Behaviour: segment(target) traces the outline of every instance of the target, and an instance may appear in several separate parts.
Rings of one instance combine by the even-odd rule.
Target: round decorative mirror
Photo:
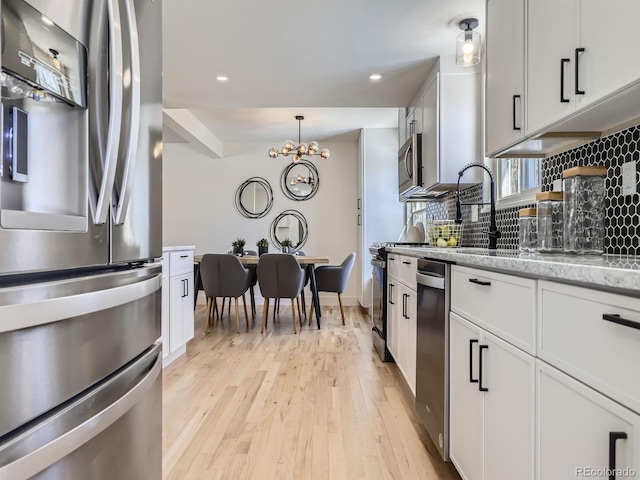
[[[271,210],[273,203],[273,194],[272,189],[268,181],[261,177],[252,177],[241,184],[236,191],[235,200],[235,204],[236,208],[240,214],[247,218],[262,218]]]
[[[297,163],[292,163],[286,166],[281,175],[281,188],[284,194],[290,199],[298,201],[303,201],[312,198],[316,193],[319,187],[319,177],[318,172],[314,164],[307,160],[302,159]]]
[[[271,225],[271,241],[278,249],[282,249],[284,240],[289,240],[291,244],[290,249],[293,252],[299,250],[306,242],[308,235],[308,227],[306,219],[299,211],[293,210],[285,210],[275,218]]]

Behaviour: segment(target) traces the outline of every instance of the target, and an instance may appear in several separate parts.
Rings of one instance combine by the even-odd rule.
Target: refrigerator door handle
[[[139,364],[156,356],[153,365],[140,381],[117,400],[109,405],[94,416],[66,430],[64,434],[58,435],[51,441],[4,465],[0,466],[0,478],[30,478],[60,460],[98,435],[127,413],[149,390],[159,376],[162,369],[162,355],[159,344],[152,351],[122,373],[124,375],[139,368]],[[117,377],[97,388],[87,397],[82,398],[62,411],[54,417],[47,421],[47,425],[71,416],[77,411],[81,412],[85,405],[95,401],[96,396],[115,389],[118,385]],[[37,428],[27,432],[11,442],[17,449],[22,442],[24,449],[30,444],[30,437],[37,437],[43,428]]]
[[[107,220],[109,212],[109,204],[116,175],[120,135],[123,100],[123,52],[119,4],[117,0],[108,0],[107,5],[109,32],[109,95],[110,99],[107,140],[103,159],[104,169],[96,200],[91,196],[91,204],[93,212],[93,219],[95,224],[104,224]]]
[[[125,153],[125,161],[121,195],[116,199],[115,188],[113,193],[115,206],[114,223],[118,225],[124,224],[130,199],[134,175],[140,127],[140,112],[141,108],[140,87],[140,53],[137,24],[133,0],[126,0],[125,7],[126,24],[129,33],[130,45],[130,77],[131,99],[129,111],[130,127]]]
[[[54,298],[47,298],[30,302],[13,304],[0,307],[0,333],[12,331],[51,323],[73,317],[97,312],[111,308],[149,296],[161,288],[161,277],[159,273],[144,280],[113,288],[82,293]]]

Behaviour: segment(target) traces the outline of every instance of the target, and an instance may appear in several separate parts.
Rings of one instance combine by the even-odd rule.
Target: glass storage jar
[[[555,253],[562,252],[564,247],[563,238],[563,192],[543,192],[536,195],[537,205],[537,250],[541,252],[550,253]]]
[[[564,252],[579,254],[602,254],[604,250],[605,185],[606,167],[576,167],[565,170],[563,174],[564,206],[563,210],[564,232]]]
[[[522,252],[535,252],[537,247],[537,229],[536,208],[528,208],[519,210],[519,247]]]

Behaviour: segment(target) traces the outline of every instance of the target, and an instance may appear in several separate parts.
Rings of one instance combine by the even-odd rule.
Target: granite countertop
[[[188,250],[195,250],[195,245],[188,245],[184,246],[163,246],[162,251],[165,252],[177,251]]]
[[[632,256],[609,255],[593,256],[559,255],[520,252],[516,250],[501,250],[491,251],[479,248],[463,248],[386,247],[387,251],[411,256],[445,261],[463,265],[542,279],[554,280],[612,290],[622,290],[640,296],[640,257]]]

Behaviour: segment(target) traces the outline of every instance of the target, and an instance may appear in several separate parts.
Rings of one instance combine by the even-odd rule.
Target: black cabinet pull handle
[[[616,444],[617,440],[622,439],[627,439],[627,434],[624,432],[609,432],[609,473],[610,471],[609,480],[615,480],[616,478],[615,469],[616,471]]]
[[[478,379],[474,379],[473,376],[473,346],[474,344],[479,342],[479,340],[475,339],[470,339],[469,342],[469,379],[470,383],[478,383],[479,381]]]
[[[603,320],[607,321],[632,328],[640,330],[640,323],[629,320],[622,318],[617,314],[603,314]]]
[[[360,213],[357,217],[357,226],[360,226],[361,224],[361,217]]]
[[[488,345],[479,345],[479,382],[478,380],[479,386],[479,390],[483,392],[487,392],[489,388],[483,387],[483,376],[482,378],[483,370],[483,353],[482,355],[483,350],[484,350],[488,349]]]
[[[565,63],[569,63],[570,59],[566,58],[562,58],[561,60],[560,71],[560,102],[563,103],[569,103],[569,99],[564,98],[564,80],[565,66],[564,68]]]
[[[513,117],[513,130],[521,130],[521,127],[517,127],[516,124],[516,100],[521,98],[521,96],[519,95],[513,95],[513,103],[512,107]]]
[[[395,258],[389,257],[388,256],[388,260],[393,261],[395,261]]]
[[[478,278],[472,278],[474,279],[469,279],[469,282],[472,283],[483,286],[490,286],[491,284],[491,282],[483,281],[476,279]]]
[[[407,319],[408,318],[406,313],[407,309],[407,304],[406,300],[408,296],[407,294],[403,294],[403,318]]]
[[[185,278],[185,283],[186,291],[185,296],[188,296],[189,294],[188,284],[188,280],[186,279]]]
[[[402,263],[407,265],[411,265],[411,262],[405,261],[402,262]]]
[[[189,256],[187,255],[180,255],[180,258],[186,258]]]
[[[578,95],[584,95],[585,91],[579,89],[579,63],[578,65],[579,58],[579,54],[585,51],[585,49],[583,48],[576,48],[575,51],[575,94]]]
[[[393,295],[393,289],[394,285],[393,284],[389,284],[389,296],[388,303],[393,305],[394,304],[395,304],[391,299]]]

